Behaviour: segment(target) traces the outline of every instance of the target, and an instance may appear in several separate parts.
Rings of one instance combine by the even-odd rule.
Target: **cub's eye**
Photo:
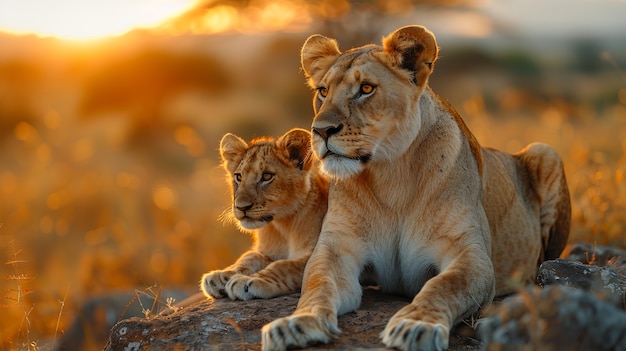
[[[242,175],[239,173],[235,173],[234,176],[234,181],[238,184],[240,183],[242,179]]]
[[[321,95],[321,98],[325,98],[328,94],[328,89],[324,87],[321,87],[317,89],[319,94],[320,97]]]
[[[369,84],[361,84],[360,89],[360,93],[365,95],[370,94],[374,92],[375,88],[373,85]]]
[[[264,172],[261,177],[261,181],[264,182],[268,182],[274,179],[274,174],[269,172]]]

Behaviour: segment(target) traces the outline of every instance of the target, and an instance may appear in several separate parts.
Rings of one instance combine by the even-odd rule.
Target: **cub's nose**
[[[253,206],[253,204],[251,203],[236,203],[235,206],[237,209],[243,212],[244,212],[251,209]]]
[[[327,140],[330,136],[339,132],[343,129],[343,124],[340,124],[336,126],[314,127],[312,129],[313,133],[319,135],[322,139]]]

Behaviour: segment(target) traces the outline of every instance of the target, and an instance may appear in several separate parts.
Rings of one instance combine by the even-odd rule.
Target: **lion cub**
[[[227,296],[233,299],[249,300],[255,298],[268,298],[300,291],[304,269],[316,243],[327,208],[328,179],[322,175],[310,154],[310,133],[302,129],[292,129],[277,140],[270,138],[255,139],[249,143],[230,133],[223,137],[220,144],[220,151],[224,166],[231,180],[231,189],[233,196],[232,219],[237,221],[241,230],[252,233],[255,239],[255,247],[244,253],[232,266],[204,274],[200,283],[201,290],[207,296],[218,298]]]

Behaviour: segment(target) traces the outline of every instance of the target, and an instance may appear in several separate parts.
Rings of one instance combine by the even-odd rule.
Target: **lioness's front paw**
[[[253,278],[240,274],[236,274],[231,277],[225,287],[225,290],[229,298],[233,300],[248,300],[256,298],[262,298],[257,286],[253,285],[260,285],[259,279]]]
[[[262,329],[262,343],[264,351],[284,351],[290,346],[304,347],[309,344],[318,343],[327,343],[340,333],[335,320],[330,320],[326,318],[319,318],[312,314],[303,314],[282,318],[264,326]]]
[[[233,271],[213,271],[203,275],[200,284],[201,289],[204,294],[209,297],[220,298],[225,297],[226,295],[225,287],[228,282],[232,276],[237,273]]]
[[[381,335],[383,343],[388,347],[395,348],[406,351],[412,350],[431,351],[440,351],[448,349],[449,329],[441,324],[433,324],[410,319],[392,318]]]

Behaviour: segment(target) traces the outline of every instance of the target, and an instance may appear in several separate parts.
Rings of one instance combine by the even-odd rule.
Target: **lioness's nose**
[[[336,126],[316,127],[312,127],[313,133],[317,134],[325,140],[326,140],[332,135],[337,133],[342,130],[344,124],[340,124]]]

